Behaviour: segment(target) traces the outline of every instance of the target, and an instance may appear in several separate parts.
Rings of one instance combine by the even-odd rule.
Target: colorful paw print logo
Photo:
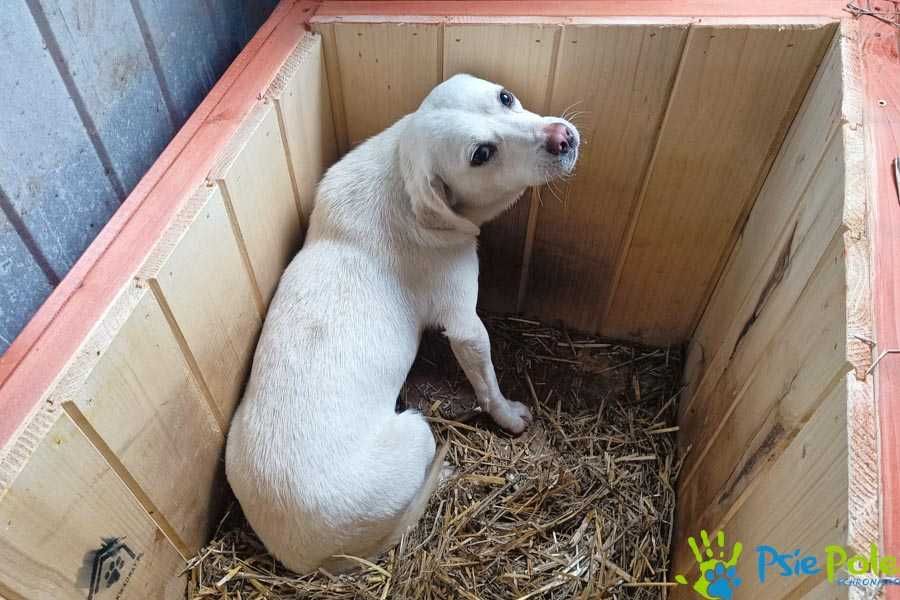
[[[726,558],[725,532],[719,531],[716,537],[716,548],[714,548],[707,532],[702,530],[700,536],[703,546],[701,550],[694,537],[689,537],[688,542],[698,564],[699,574],[692,587],[701,596],[709,600],[732,600],[734,592],[742,583],[736,572],[736,565],[742,553],[743,547],[739,541],[732,546],[730,558]],[[689,584],[688,580],[684,575],[678,574],[675,578],[679,584]]]

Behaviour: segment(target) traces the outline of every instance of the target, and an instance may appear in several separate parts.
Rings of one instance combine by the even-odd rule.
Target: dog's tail
[[[424,514],[430,499],[440,483],[446,457],[449,447],[449,442],[445,442],[441,448],[436,452],[421,488],[399,520],[396,527],[388,539],[386,547],[389,548],[399,543],[404,534],[418,523]]]

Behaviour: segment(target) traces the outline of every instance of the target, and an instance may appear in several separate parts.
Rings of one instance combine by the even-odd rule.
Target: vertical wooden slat
[[[714,527],[727,515],[747,511],[742,505],[745,494],[754,488],[815,411],[834,382],[841,381],[841,388],[850,368],[846,358],[846,328],[842,318],[845,306],[844,275],[839,239],[834,239],[788,318],[776,327],[774,322],[759,323],[770,332],[759,362],[750,367],[745,363],[745,353],[739,351],[732,366],[734,374],[727,373],[690,422],[684,423],[682,443],[694,445],[679,482],[679,531],[685,531],[699,526]]]
[[[187,2],[163,3],[153,0],[132,0],[132,6],[139,21],[147,48],[162,87],[166,90],[174,107],[175,127],[180,127],[214,84],[218,76],[233,57],[236,49],[220,49],[213,25],[204,2]],[[220,11],[219,18],[226,18]],[[189,55],[192,60],[184,60]]]
[[[190,371],[161,309],[152,294],[146,292],[72,401],[87,421],[153,504],[174,531],[176,546],[186,553],[196,551],[205,539],[212,497],[220,452],[224,442],[223,435]]]
[[[184,593],[184,580],[178,577],[183,560],[117,476],[68,417],[63,413],[39,446],[0,503],[0,585],[26,598],[45,598],[82,600],[87,597],[94,563],[103,544],[120,539],[129,549],[112,552],[101,564],[98,598],[113,597],[136,600],[151,598],[180,600]],[[119,573],[119,579],[108,586],[104,575]],[[116,572],[111,569],[116,558],[123,562]]]
[[[240,240],[245,246],[254,280],[258,287],[264,307],[271,299],[283,270],[299,248],[301,239],[300,212],[290,174],[275,107],[270,103],[258,107],[243,126],[226,156],[211,176],[221,187],[225,201],[239,229]]]
[[[46,259],[35,244],[27,242],[28,238],[34,239],[26,232],[25,237],[21,233],[21,229],[11,222],[3,209],[0,213],[0,254],[3,258],[0,264],[0,278],[4,283],[0,287],[0,333],[0,353],[4,352],[19,332],[23,323],[41,304],[50,293],[56,281],[56,276],[47,266]],[[4,201],[0,189],[0,209]],[[21,222],[14,214],[14,220]]]
[[[545,110],[556,37],[561,31],[561,26],[540,24],[482,24],[448,23],[444,29],[443,72],[445,80],[459,73],[465,73],[499,83],[514,93],[526,109],[539,113]]]
[[[728,255],[770,163],[834,30],[832,26],[793,26],[762,28],[747,26],[696,26],[691,28],[684,52],[683,63],[644,189],[636,210],[633,229],[610,284],[615,288],[599,330],[610,336],[638,338],[657,343],[676,343],[686,340]]]
[[[5,4],[0,22],[0,35],[5,41],[0,47],[0,63],[19,67],[0,69],[0,80],[5,118],[0,119],[0,143],[5,148],[4,160],[0,161],[0,191],[27,230],[35,246],[57,277],[64,275],[119,205],[121,191],[106,172],[107,166],[93,145],[97,141],[85,130],[78,108],[74,105],[68,88],[74,84],[61,75],[43,37],[25,2]],[[3,314],[18,314],[13,330],[17,333],[47,291],[33,304],[29,301],[27,307],[18,304],[31,299],[11,285],[17,277],[2,277],[0,286],[11,290],[6,293],[12,301],[3,303]]]
[[[336,161],[338,153],[335,138],[335,130],[324,59],[322,36],[309,37],[308,40],[288,62],[270,92],[278,111],[284,144],[287,152],[304,219],[308,219],[312,209],[316,187],[325,170]]]
[[[53,37],[64,59],[63,78],[70,77],[77,94],[91,120],[85,127],[91,134],[91,126],[109,157],[110,164],[126,195],[132,189],[175,132],[176,128],[153,68],[133,9],[128,2],[102,3],[87,3],[64,0],[28,0],[45,15],[49,29],[46,34]]]
[[[322,36],[322,49],[328,86],[328,91],[334,123],[335,139],[338,156],[345,154],[349,149],[349,138],[346,113],[344,106],[343,93],[343,86],[336,43],[335,25],[331,23],[313,23],[313,30]]]
[[[459,73],[466,73],[504,85],[513,92],[527,109],[540,114],[547,110],[549,88],[556,46],[561,27],[552,25],[528,24],[489,25],[485,24],[447,24],[444,29],[443,44],[443,73],[445,79]],[[481,265],[479,300],[481,306],[489,310],[502,311],[514,311],[516,307],[532,194],[528,190],[515,206],[492,222],[483,226],[479,239],[479,253]]]
[[[729,544],[742,542],[746,550],[740,565],[742,584],[735,596],[743,598],[784,598],[804,582],[802,577],[780,577],[773,571],[763,584],[756,575],[752,549],[764,543],[787,552],[797,548],[818,555],[820,566],[824,561],[821,551],[829,544],[845,544],[846,536],[848,499],[846,381],[840,381],[766,475],[758,479],[756,487],[743,504],[741,511],[724,522],[705,523],[703,527],[710,531],[723,529]],[[684,573],[694,577],[697,570],[686,539],[688,535],[696,535],[699,531],[683,530],[680,539],[676,539],[672,573]],[[677,586],[670,597],[674,600],[696,599],[696,593],[687,586]]]
[[[825,265],[826,257],[834,254],[840,227],[841,190],[829,186],[840,179],[823,177],[814,193],[810,193],[807,199],[809,206],[797,218],[795,237],[789,237],[764,280],[760,294],[743,306],[734,323],[735,341],[726,351],[724,364],[719,376],[706,378],[679,417],[683,444],[695,444],[695,450],[685,463],[683,482],[691,476],[698,461],[703,458],[724,418],[731,413],[749,382],[756,372],[756,366],[767,355],[770,344],[777,344],[787,318],[796,309],[798,298],[810,296],[810,281],[814,280],[818,271],[826,267],[837,268],[833,265]],[[812,302],[843,302],[843,296],[832,298],[831,293],[818,288],[819,298],[813,297]],[[829,347],[819,353],[837,351]],[[836,279],[845,273],[842,266]]]
[[[574,119],[585,140],[574,179],[567,185],[551,184],[558,192],[543,191],[538,212],[528,290],[525,303],[526,312],[546,318],[560,319],[572,326],[588,330],[595,329],[611,287],[615,264],[657,136],[687,31],[687,24],[660,26],[583,25],[564,28],[550,112],[576,111]]]
[[[439,60],[440,26],[435,24],[396,24],[345,23],[334,25],[334,36],[347,130],[349,148],[382,131],[404,115],[414,111],[428,93],[440,80],[441,66]]]
[[[792,217],[800,208],[805,191],[828,149],[839,152],[840,141],[832,141],[838,134],[841,117],[841,68],[840,47],[834,42],[826,55],[756,201],[750,216],[689,344],[684,379],[687,385],[683,398],[690,399],[705,376],[707,369],[723,361],[717,354],[731,352],[723,349],[736,340],[728,334],[748,296],[761,292],[760,272],[785,243],[795,221]]]
[[[216,187],[202,190],[199,211],[191,214],[192,223],[182,237],[176,234],[175,246],[160,264],[145,268],[142,273],[159,292],[164,308],[170,312],[179,335],[183,336],[188,355],[195,361],[203,384],[210,394],[222,426],[226,427],[237,404],[249,369],[261,321],[252,282],[243,262],[239,246],[234,236],[221,193]]]

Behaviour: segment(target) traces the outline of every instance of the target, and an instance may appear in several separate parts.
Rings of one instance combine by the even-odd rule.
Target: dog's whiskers
[[[571,104],[564,109],[561,114],[562,114],[561,118],[566,119],[567,117],[565,116],[568,111],[572,109],[583,101],[583,98],[582,100],[578,100],[575,102]]]
[[[547,175],[545,175],[545,186],[550,192],[557,200],[561,205],[565,206],[564,200],[560,197],[559,193],[553,184],[555,182]]]

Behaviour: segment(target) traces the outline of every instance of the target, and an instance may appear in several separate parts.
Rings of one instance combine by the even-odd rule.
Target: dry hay
[[[526,402],[534,414],[535,422],[520,438],[511,438],[475,409],[474,397],[445,340],[438,335],[428,335],[397,405],[419,407],[430,419],[439,443],[449,443],[448,461],[456,472],[440,486],[420,524],[375,564],[360,560],[361,570],[338,576],[323,572],[298,578],[272,559],[243,520],[236,505],[213,539],[189,564],[189,598],[430,599],[665,599],[675,496],[674,483],[681,463],[676,456],[674,417],[681,363],[679,349],[652,349],[611,343],[517,318],[485,316],[500,384],[506,396]]]

